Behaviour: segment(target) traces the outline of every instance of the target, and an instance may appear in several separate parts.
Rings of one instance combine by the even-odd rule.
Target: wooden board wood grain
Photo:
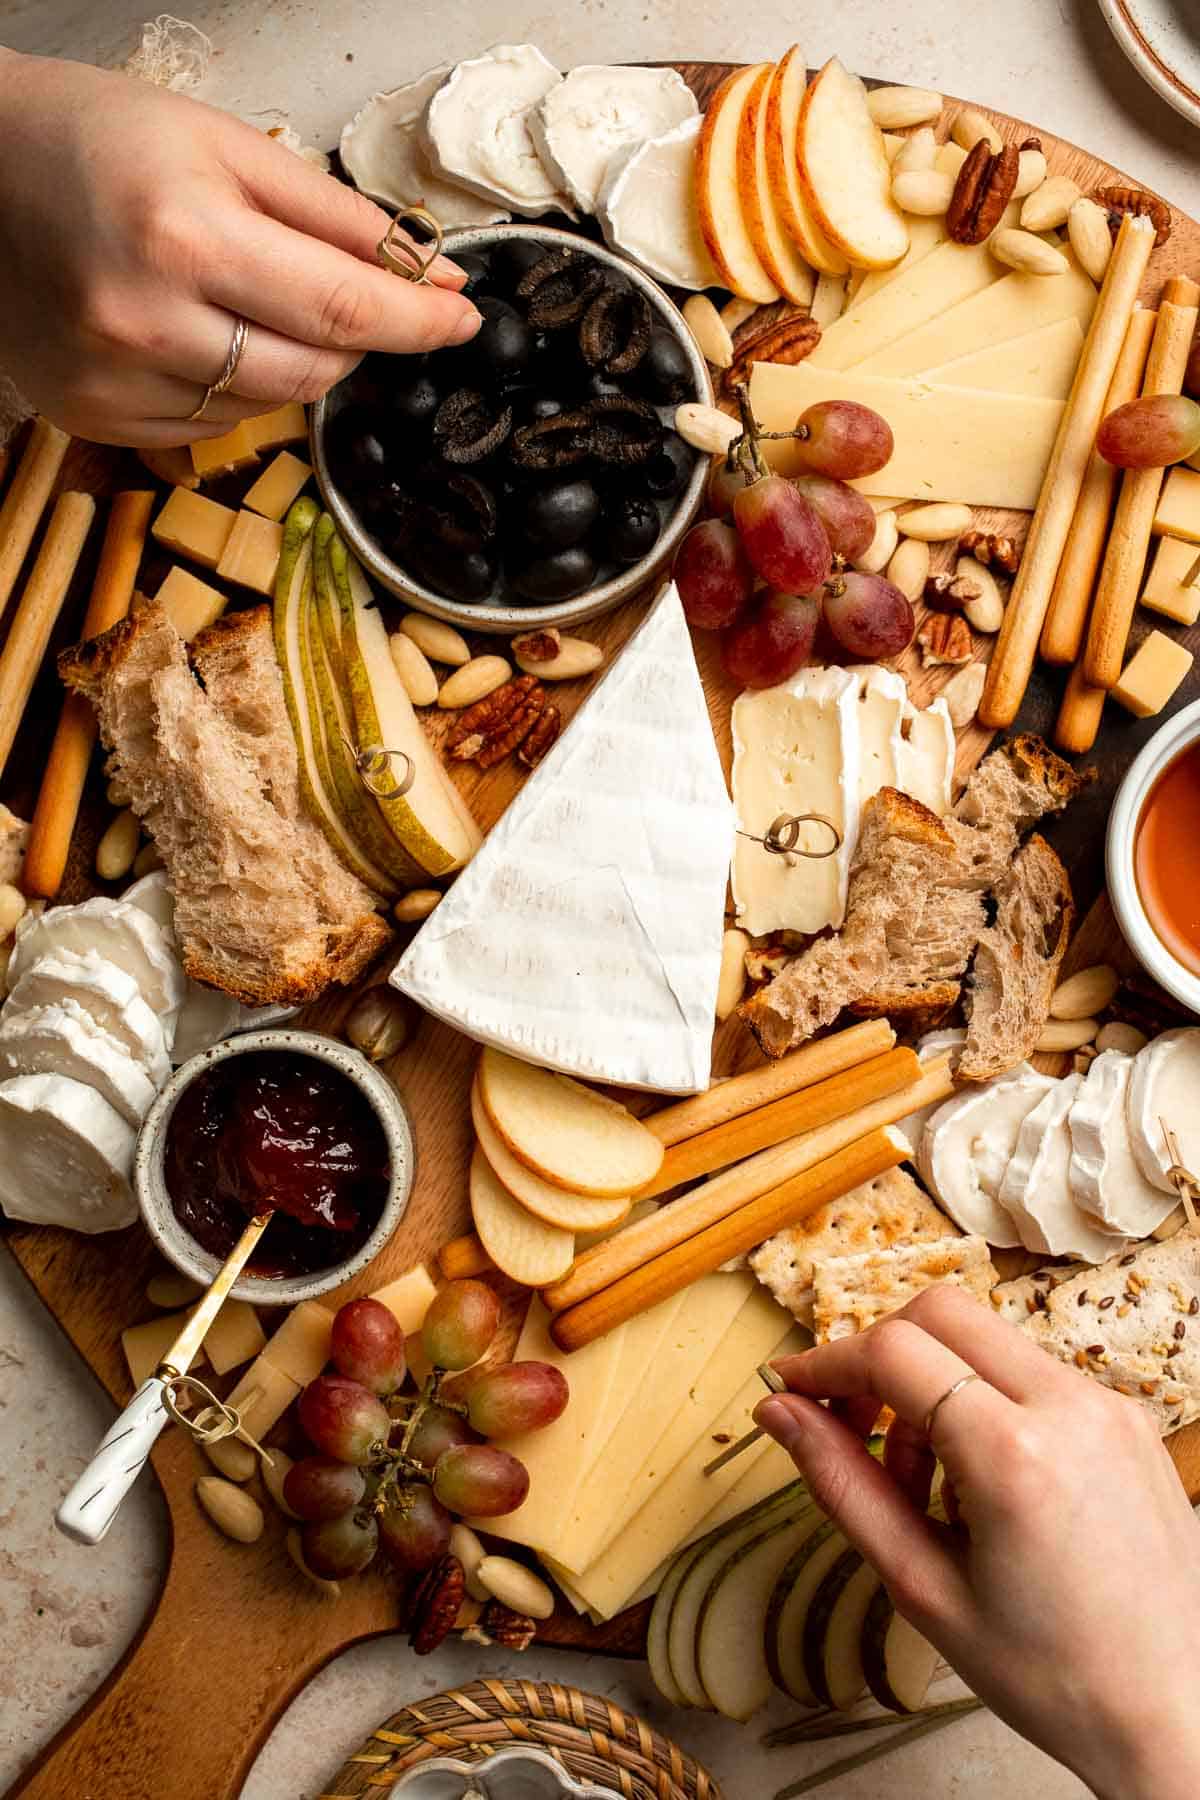
[[[180,1432],[162,1438],[153,1459],[172,1523],[169,1568],[152,1618],[107,1682],[11,1792],[10,1800],[57,1800],[71,1791],[106,1800],[232,1800],[282,1710],[322,1666],[353,1643],[397,1629],[399,1588],[379,1571],[345,1584],[336,1605],[308,1590],[285,1555],[281,1521],[269,1510],[268,1534],[257,1547],[233,1546],[216,1533],[195,1504],[191,1485],[208,1463]],[[406,1220],[368,1274],[344,1293],[367,1291],[426,1257],[468,1222],[465,1182],[470,1136],[466,1098],[475,1047],[443,1025],[425,1017],[413,1041],[387,1068],[414,1114],[419,1174]],[[118,1333],[148,1313],[143,1290],[156,1259],[141,1229],[98,1238],[17,1226],[5,1230],[9,1249],[112,1399],[129,1397]],[[1105,959],[1133,969],[1101,891],[1104,818],[1120,775],[1159,721],[1135,722],[1110,706],[1094,758],[1100,777],[1088,796],[1048,830],[1072,872],[1082,906],[1092,908],[1071,952],[1071,967]],[[30,805],[58,709],[60,693],[49,662],[31,704],[3,796],[19,810]],[[559,1615],[538,1629],[541,1641],[621,1654],[642,1653],[647,1609],[643,1605],[600,1628]],[[148,481],[132,455],[75,446],[61,484],[104,494]],[[1054,170],[1073,175],[1084,189],[1127,178],[1099,159],[1026,122],[992,114],[1006,136],[1018,142],[1037,132]],[[1168,275],[1200,269],[1200,225],[1175,210],[1173,237],[1154,257],[1142,297],[1151,305]],[[485,775],[461,768],[456,775],[483,826],[494,823],[519,786],[519,771],[508,765]],[[720,670],[713,636],[699,633],[695,643],[722,755],[729,764],[728,706],[734,690]],[[70,898],[87,890],[93,849],[105,816],[100,776],[95,771],[72,855]],[[1038,671],[1018,726],[1050,734],[1062,681],[1057,671]],[[716,1039],[715,1067],[729,1073],[761,1060],[748,1035],[732,1020]],[[1177,1433],[1170,1446],[1189,1494],[1200,1495],[1200,1430]],[[642,614],[641,604],[629,604],[586,633],[615,654]],[[703,103],[730,70],[721,64],[677,64]],[[914,699],[924,705],[943,683],[945,671],[923,671],[914,652],[904,665]],[[83,568],[57,640],[66,643],[79,626],[89,569]],[[973,729],[960,740],[960,772],[974,766],[991,739]],[[312,1023],[333,1031],[349,1003],[340,999],[311,1009]],[[555,694],[567,716],[586,698],[586,686],[578,683]],[[1013,516],[980,514],[980,524],[1012,529]],[[150,554],[143,584],[152,592],[162,571]],[[1195,697],[1200,681],[1195,672],[1174,705]],[[1187,638],[1200,649],[1200,630]]]

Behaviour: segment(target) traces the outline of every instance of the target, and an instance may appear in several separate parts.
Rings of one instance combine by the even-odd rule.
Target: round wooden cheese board
[[[341,1599],[331,1604],[300,1580],[285,1550],[281,1520],[251,1549],[220,1538],[194,1502],[193,1483],[205,1459],[181,1431],[161,1438],[152,1461],[172,1522],[169,1566],[151,1618],[112,1675],[11,1791],[10,1800],[50,1800],[72,1791],[103,1800],[233,1800],[264,1741],[286,1706],[322,1666],[350,1645],[397,1629],[399,1587],[380,1572],[343,1584]],[[466,1176],[471,1140],[468,1092],[476,1046],[444,1025],[425,1017],[412,1043],[386,1067],[408,1102],[417,1135],[419,1178],[404,1224],[368,1274],[339,1295],[368,1291],[432,1256],[447,1239],[469,1229]],[[146,1316],[145,1284],[157,1258],[142,1229],[92,1238],[48,1228],[7,1226],[4,1240],[37,1291],[113,1401],[124,1403],[130,1388],[118,1338],[122,1328]],[[1103,823],[1121,775],[1159,720],[1138,722],[1109,707],[1091,763],[1099,770],[1095,786],[1047,831],[1071,871],[1082,918],[1067,968],[1108,960],[1134,970],[1101,890]],[[5,779],[3,798],[28,817],[61,693],[48,658]],[[600,1627],[563,1612],[539,1626],[539,1640],[595,1652],[642,1654],[647,1608],[643,1604]],[[1039,135],[1053,171],[1072,175],[1084,190],[1130,179],[1090,153],[1023,121],[993,112],[993,121],[1011,142]],[[103,494],[148,484],[145,471],[130,454],[75,444],[59,484]],[[1171,239],[1153,255],[1142,298],[1151,305],[1167,277],[1200,267],[1200,224],[1173,208]],[[494,824],[520,785],[521,773],[511,762],[485,774],[458,764],[455,775],[482,826]],[[714,636],[701,633],[695,640],[718,747],[729,769],[729,706],[735,691],[719,667]],[[95,771],[73,849],[66,899],[92,891],[91,861],[105,812]],[[1050,735],[1061,689],[1060,671],[1037,670],[1017,726]],[[736,1019],[718,1032],[713,1066],[721,1074],[755,1065],[761,1054]],[[644,604],[633,601],[594,625],[588,633],[615,656],[641,617]],[[1200,1427],[1191,1427],[1168,1443],[1191,1498],[1200,1497]],[[915,703],[926,705],[949,671],[923,669],[914,648],[902,664]],[[680,63],[702,106],[730,66]],[[959,773],[969,770],[988,748],[992,734],[974,727],[959,736]],[[84,566],[54,647],[76,635],[91,569]],[[310,1010],[307,1023],[335,1031],[350,1001],[329,1000]],[[979,513],[982,527],[1024,533],[1025,515]],[[587,699],[580,682],[555,694],[566,716]],[[1172,702],[1172,711],[1200,692],[1196,669]],[[1200,651],[1200,629],[1183,638]],[[152,590],[156,571],[147,567],[143,583]]]

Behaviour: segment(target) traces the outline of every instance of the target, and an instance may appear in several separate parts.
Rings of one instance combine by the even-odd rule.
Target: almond
[[[288,1519],[300,1519],[298,1515],[288,1506],[283,1493],[283,1485],[294,1461],[288,1454],[276,1447],[271,1447],[262,1460],[261,1475],[264,1487],[278,1510]]]
[[[1107,214],[1094,200],[1080,197],[1072,206],[1067,218],[1067,230],[1070,243],[1080,264],[1093,281],[1099,284],[1103,280],[1113,249],[1113,241],[1109,230]]]
[[[121,881],[129,872],[136,856],[141,834],[140,822],[130,808],[125,808],[114,817],[100,839],[95,856],[96,875],[103,881]],[[8,929],[15,928],[15,921]]]
[[[868,108],[873,122],[882,130],[899,130],[933,121],[939,117],[943,104],[943,97],[936,92],[901,86],[882,86],[868,93]]]
[[[204,1291],[203,1287],[185,1275],[174,1270],[163,1270],[152,1277],[146,1286],[146,1297],[153,1306],[166,1310],[172,1310],[193,1304]]]
[[[980,139],[986,139],[993,154],[998,154],[1004,147],[1002,138],[985,114],[974,108],[964,107],[958,110],[951,123],[950,134],[953,141],[965,150],[970,151]]]
[[[1097,1051],[1115,1050],[1127,1055],[1136,1055],[1149,1041],[1148,1036],[1134,1025],[1120,1021],[1111,1021],[1102,1027],[1095,1041]]]
[[[443,897],[442,891],[430,888],[418,888],[409,891],[396,901],[393,907],[393,916],[399,924],[410,924],[424,920],[433,912]]]
[[[471,659],[457,669],[442,685],[437,695],[437,705],[444,710],[457,710],[476,704],[506,683],[512,676],[511,666],[505,658],[492,654],[486,654]],[[543,672],[544,665],[539,668],[539,675]]]
[[[524,672],[536,675],[539,681],[559,681],[577,679],[594,672],[604,661],[604,651],[599,645],[570,636],[561,636],[556,654],[548,660],[528,662],[517,652],[515,660]]]
[[[911,602],[915,602],[922,597],[929,574],[931,553],[927,542],[919,539],[905,537],[899,544],[887,566],[887,579],[903,593]]]
[[[912,215],[938,217],[946,213],[954,193],[955,181],[951,175],[935,169],[900,171],[893,176],[891,191],[893,200],[901,210]]]
[[[257,1500],[230,1481],[213,1476],[204,1476],[195,1482],[196,1497],[212,1521],[223,1534],[235,1541],[249,1544],[257,1541],[264,1528],[264,1516]]]
[[[927,542],[940,542],[958,538],[971,526],[972,516],[970,507],[962,503],[936,502],[914,508],[898,518],[898,529],[900,534]]]
[[[1113,1001],[1119,985],[1119,978],[1115,969],[1108,965],[1096,965],[1075,973],[1060,984],[1054,992],[1050,1007],[1051,1018],[1062,1020],[1078,1020],[1101,1012]]]
[[[956,729],[962,729],[971,724],[975,717],[986,680],[986,668],[983,663],[977,662],[957,671],[941,690],[940,697],[945,699],[951,720]]]
[[[732,296],[720,310],[720,317],[731,335],[741,325],[751,318],[758,309],[760,303],[738,296]]]
[[[1093,1041],[1099,1031],[1099,1022],[1094,1018],[1062,1019],[1051,1019],[1047,1021],[1035,1046],[1038,1053],[1057,1053],[1077,1050]]]
[[[893,177],[900,174],[930,170],[934,168],[938,148],[935,134],[930,126],[922,126],[903,141],[892,160]]]
[[[955,571],[956,579],[973,583],[980,591],[976,598],[967,599],[963,606],[963,614],[972,628],[981,633],[990,635],[999,632],[1003,623],[1005,604],[1001,589],[990,569],[973,556],[960,555],[956,562]]]
[[[401,620],[399,629],[419,647],[430,660],[454,667],[462,666],[470,662],[471,652],[466,641],[458,631],[441,621],[420,613],[410,612]]]
[[[1026,231],[1039,232],[1054,229],[1066,223],[1072,206],[1080,197],[1081,192],[1077,183],[1062,174],[1050,177],[1024,200],[1020,216],[1021,227]]]
[[[990,251],[997,261],[1020,272],[1041,276],[1054,276],[1069,273],[1069,264],[1066,255],[1030,231],[1014,228],[1002,228],[994,233],[989,241]]]
[[[134,860],[131,872],[135,879],[139,879],[165,865],[157,845],[151,840],[142,845]]]
[[[235,1483],[242,1483],[249,1480],[255,1472],[258,1464],[258,1458],[252,1447],[243,1440],[231,1435],[223,1438],[205,1443],[203,1447],[209,1459],[222,1476]]]
[[[874,536],[869,546],[854,562],[855,567],[864,572],[878,573],[885,569],[896,549],[899,537],[897,517],[895,511],[889,510],[877,515]]]
[[[13,883],[1,883],[0,888],[0,940],[6,939],[14,933],[17,925],[27,910],[27,902],[25,897]]]
[[[716,1017],[720,1022],[730,1017],[741,1000],[746,986],[746,953],[750,946],[749,936],[741,929],[731,928],[724,931],[716,1006]]]
[[[1012,194],[1012,199],[1023,199],[1040,187],[1047,177],[1047,163],[1044,153],[1039,149],[1020,149],[1019,155],[1017,181]]]
[[[504,1556],[486,1555],[478,1565],[475,1572],[477,1582],[494,1598],[513,1611],[534,1619],[549,1619],[554,1609],[554,1595],[548,1584],[523,1564]]]
[[[730,328],[706,294],[693,294],[685,303],[682,309],[683,316],[702,355],[709,364],[721,368],[728,368],[733,362],[733,346]]]
[[[714,407],[699,402],[685,402],[676,409],[674,420],[675,429],[685,442],[708,455],[725,454],[736,438],[743,434],[740,421]]]
[[[463,1567],[467,1592],[476,1603],[482,1603],[491,1597],[491,1591],[478,1580],[477,1573],[479,1566],[489,1554],[472,1528],[457,1520],[450,1529],[449,1550],[458,1560]]]
[[[409,699],[415,707],[431,706],[437,700],[439,684],[437,676],[425,653],[411,637],[402,631],[398,631],[390,636],[389,642],[392,660]]]

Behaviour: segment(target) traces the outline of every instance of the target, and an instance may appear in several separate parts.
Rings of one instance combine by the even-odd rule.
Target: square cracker
[[[995,1278],[987,1243],[979,1236],[944,1237],[936,1241],[826,1259],[814,1271],[814,1331],[818,1342],[850,1336],[865,1330],[881,1318],[901,1308],[926,1287],[947,1282],[964,1289],[985,1301]]]
[[[898,1167],[882,1174],[821,1207],[807,1219],[776,1234],[750,1254],[750,1265],[759,1281],[803,1324],[813,1324],[813,1269],[826,1259],[957,1236],[958,1230],[910,1174]]]

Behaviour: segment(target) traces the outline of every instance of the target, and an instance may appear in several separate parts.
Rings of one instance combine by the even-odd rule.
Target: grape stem
[[[742,437],[737,442],[739,459],[749,478],[752,472],[754,480],[765,478],[770,472],[759,448],[759,439],[763,435],[751,407],[748,385],[744,382],[737,382],[735,388],[743,429]]]

